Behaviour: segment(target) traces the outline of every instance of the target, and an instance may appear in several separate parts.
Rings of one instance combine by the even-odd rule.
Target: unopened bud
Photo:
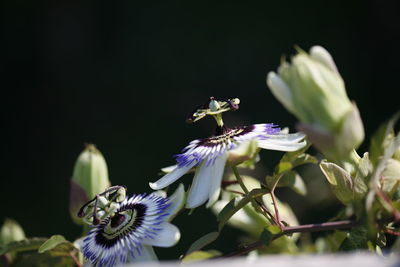
[[[270,72],[267,77],[267,84],[270,88],[273,95],[284,105],[286,109],[292,113],[299,119],[302,129],[309,130],[305,132],[310,139],[329,160],[336,160],[343,158],[350,157],[354,150],[360,145],[364,138],[364,128],[356,105],[350,101],[347,95],[344,82],[337,69],[332,57],[327,50],[319,46],[315,46],[310,49],[310,54],[300,50],[299,53],[292,58],[292,62],[282,62],[278,69],[278,73]]]
[[[12,219],[6,218],[0,230],[0,247],[1,247],[11,242],[15,241],[19,241],[25,239],[25,235],[23,230],[21,226],[14,220]]]
[[[110,186],[110,182],[108,178],[108,172],[105,160],[100,151],[93,145],[89,144],[79,156],[75,164],[73,174],[71,181],[70,196],[70,213],[72,218],[76,223],[81,224],[81,222],[76,215],[81,207],[90,200]]]

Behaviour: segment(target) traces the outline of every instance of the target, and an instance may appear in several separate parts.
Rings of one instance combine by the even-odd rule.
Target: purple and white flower
[[[176,165],[174,169],[154,183],[150,183],[150,187],[155,190],[161,189],[166,187],[177,180],[193,168],[196,167],[194,179],[188,194],[186,208],[194,208],[204,204],[208,199],[207,207],[210,207],[218,199],[220,192],[220,187],[225,166],[227,160],[230,152],[253,141],[257,141],[257,146],[264,149],[283,151],[295,151],[305,146],[306,142],[304,141],[305,135],[302,133],[286,134],[278,127],[271,123],[246,126],[233,128],[229,129],[224,126],[220,114],[217,109],[212,110],[213,106],[222,107],[226,111],[227,102],[218,102],[212,98],[209,105],[209,115],[220,116],[216,118],[218,126],[216,135],[207,138],[191,141],[188,146],[184,148],[181,154],[176,155]],[[202,118],[208,112],[204,107],[201,111]],[[236,103],[240,103],[237,99]],[[200,113],[198,111],[194,114]]]
[[[93,226],[89,233],[83,240],[81,247],[83,254],[90,264],[94,266],[114,266],[130,262],[148,261],[157,259],[152,246],[163,247],[169,247],[174,245],[180,240],[180,232],[178,228],[172,224],[168,222],[183,205],[184,192],[182,184],[170,198],[163,197],[155,193],[134,195],[130,197],[126,197],[119,205],[116,212],[102,220],[99,224]]]

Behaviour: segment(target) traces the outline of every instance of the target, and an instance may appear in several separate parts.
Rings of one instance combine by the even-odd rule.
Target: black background
[[[72,240],[80,234],[80,228],[71,222],[68,211],[68,188],[74,162],[86,142],[95,143],[105,156],[113,184],[126,184],[131,193],[151,192],[147,182],[156,180],[159,168],[173,164],[173,155],[177,153],[191,140],[211,134],[214,126],[210,119],[192,125],[184,124],[188,112],[211,96],[222,98],[241,98],[240,110],[227,116],[226,120],[230,125],[272,122],[293,128],[296,120],[273,97],[265,85],[266,72],[277,69],[282,54],[294,54],[294,44],[307,50],[313,45],[320,44],[331,52],[346,83],[349,97],[357,103],[365,124],[367,138],[360,151],[367,149],[368,139],[379,124],[398,110],[400,25],[399,8],[394,1],[167,1],[160,3],[147,3],[132,1],[103,2],[57,1],[20,1],[2,1],[1,16],[1,115],[2,119],[1,172],[1,217],[12,217],[20,223],[28,236],[47,236],[61,234]],[[201,206],[191,216],[181,215],[174,222],[182,231],[182,240],[176,248],[158,250],[163,259],[177,258],[195,239],[216,228],[215,218]],[[303,223],[333,216],[307,205],[307,201],[299,197],[297,213]],[[263,152],[260,178],[264,177],[282,154],[277,152]],[[234,231],[228,228],[216,247],[223,250],[234,249],[237,245]],[[188,184],[192,178],[186,176],[181,180]]]

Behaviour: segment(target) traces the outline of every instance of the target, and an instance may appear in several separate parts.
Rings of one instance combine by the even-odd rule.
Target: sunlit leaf
[[[0,255],[10,252],[20,252],[25,251],[36,250],[48,239],[46,238],[30,238],[28,239],[23,239],[25,240],[11,242],[4,246],[0,249]]]
[[[238,167],[253,168],[254,168],[254,164],[258,161],[258,154],[260,150],[260,148],[259,148],[256,140],[252,140],[244,143],[242,145],[235,149],[229,151],[227,162],[229,165],[234,166],[238,165]]]
[[[369,151],[370,153],[370,159],[374,166],[376,166],[380,157],[384,154],[385,149],[390,141],[390,140],[394,138],[394,126],[399,119],[400,117],[400,112],[398,112],[394,115],[393,115],[391,119],[390,119],[382,125],[380,127],[376,132],[371,139]]]
[[[282,232],[282,229],[280,228],[276,225],[271,225],[267,227],[267,230],[274,235],[276,235]]]
[[[254,190],[250,191],[248,195],[243,196],[239,196],[233,199],[223,208],[219,214],[218,213],[217,219],[219,222],[219,232],[226,223],[236,212],[242,208],[251,201],[268,193],[269,191],[265,189],[252,189]]]
[[[365,226],[356,226],[348,233],[346,238],[341,245],[339,249],[342,251],[348,251],[366,249],[368,248],[367,240],[368,242],[367,235],[367,230]]]
[[[273,238],[273,234],[267,229],[264,229],[260,236],[260,239],[262,243],[266,246],[268,246],[271,242]]]
[[[293,171],[289,171],[281,178],[278,184],[278,187],[288,187],[295,191],[297,193],[303,196],[307,194],[307,189],[305,184],[302,178],[297,172]]]
[[[343,242],[347,237],[347,233],[343,231],[335,231],[331,234],[329,234],[323,237],[318,238],[316,242],[316,248],[318,253],[331,253],[336,252],[340,249],[339,248]]]
[[[320,167],[323,173],[330,184],[333,192],[336,196],[342,203],[347,204],[353,201],[362,199],[366,195],[368,188],[364,181],[361,177],[357,176],[353,180],[349,172],[334,163],[324,160],[320,162]]]
[[[187,255],[195,251],[200,250],[207,245],[211,243],[217,239],[219,235],[219,232],[211,232],[203,236],[197,240],[191,245],[186,253]]]
[[[214,250],[210,250],[208,251],[195,251],[187,255],[182,259],[182,263],[187,263],[204,260],[219,256],[222,254],[218,251]]]
[[[310,145],[309,143],[308,145],[298,151],[290,152],[285,153],[278,164],[276,166],[274,172],[272,176],[267,176],[265,180],[266,182],[266,186],[271,190],[275,184],[285,175],[296,167],[306,164],[310,163],[314,164],[318,163],[318,159],[308,154],[303,153],[308,149]],[[305,188],[301,189],[296,187],[296,190],[300,189],[298,193],[303,194]],[[298,182],[301,183],[301,181]]]
[[[51,237],[42,244],[38,250],[39,253],[42,253],[53,249],[59,245],[63,243],[68,243],[68,242],[63,236],[59,235],[54,235]]]
[[[262,241],[265,246],[269,246],[272,241],[276,235],[282,232],[282,231],[278,226],[274,225],[271,225],[264,229],[260,236],[260,240]]]
[[[345,170],[339,166],[333,163],[324,160],[320,163],[320,167],[323,173],[330,184],[333,192],[336,196],[342,203],[347,204],[353,200],[353,189],[352,189],[354,185],[351,177],[349,173]]]
[[[400,185],[400,161],[393,159],[388,159],[384,170],[381,175],[381,179],[382,189],[383,191],[391,196],[396,192]]]

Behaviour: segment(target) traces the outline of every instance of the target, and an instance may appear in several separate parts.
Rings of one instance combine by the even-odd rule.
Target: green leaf
[[[282,229],[275,225],[271,225],[267,227],[268,231],[274,235],[280,234],[282,231]]]
[[[350,173],[345,170],[339,166],[333,163],[323,160],[320,164],[320,168],[330,184],[333,192],[336,196],[342,203],[347,204],[353,201],[360,200],[367,194],[368,188],[363,179],[359,174],[353,179],[350,174]]]
[[[383,173],[387,164],[394,154],[400,147],[400,133],[395,136],[389,140],[383,151],[383,155],[379,157],[379,158],[374,166],[375,167],[371,175],[370,182],[371,186],[377,186],[380,182]],[[367,197],[366,205],[369,216],[370,233],[372,233],[372,229],[374,229],[373,223],[374,214],[374,210],[373,212],[374,207],[375,191],[371,190]],[[390,212],[391,208],[386,202],[380,202],[384,205],[382,206]]]
[[[310,145],[310,143],[303,148],[297,151],[285,153],[278,164],[275,168],[273,176],[266,176],[266,185],[270,190],[282,177],[284,175],[288,172],[292,171],[292,169],[301,165],[310,163],[314,164],[318,163],[318,159],[308,154],[303,153],[308,149]]]
[[[18,252],[13,262],[13,266],[32,266],[32,262],[38,266],[73,266],[73,261],[70,254],[77,255],[78,251],[73,244],[65,240],[62,236],[57,235],[50,238],[51,239],[43,238],[33,238],[12,242],[8,244],[0,250],[0,255],[7,253],[14,253]]]
[[[252,140],[252,141],[247,142],[237,148],[230,151],[228,156],[227,163],[232,166],[234,166],[238,165],[238,167],[249,168],[253,169],[254,168],[254,164],[258,161],[258,154],[260,150],[260,149],[256,140]]]
[[[317,238],[315,242],[315,248],[318,253],[332,253],[337,252],[339,248],[343,242],[347,237],[347,233],[343,231],[337,231],[337,230],[332,233],[322,237]]]
[[[359,177],[363,179],[364,180],[370,174],[372,170],[372,166],[371,162],[369,158],[369,154],[367,151],[359,161],[356,172],[355,177]]]
[[[379,129],[376,132],[371,139],[369,151],[370,153],[370,158],[373,165],[376,166],[378,162],[380,157],[384,154],[385,150],[387,147],[390,140],[394,138],[394,127],[395,123],[399,120],[400,116],[400,112],[398,112],[391,117],[388,121],[381,125]]]
[[[353,199],[353,189],[352,189],[354,185],[351,177],[349,173],[345,170],[339,166],[333,163],[323,160],[320,164],[320,168],[330,184],[333,192],[336,196],[342,203],[346,204],[350,203]]]
[[[393,159],[388,159],[384,170],[381,175],[382,190],[390,196],[393,196],[395,192],[397,192],[398,188],[400,184],[400,161]]]
[[[48,239],[46,238],[31,238],[27,239],[23,239],[25,240],[11,242],[7,244],[0,249],[0,255],[10,252],[18,252],[36,250]]]
[[[349,232],[346,238],[341,245],[339,249],[339,250],[344,251],[348,251],[366,249],[368,248],[367,230],[365,226],[356,226]]]
[[[260,236],[260,240],[262,241],[265,246],[269,246],[272,241],[273,241],[274,237],[282,232],[282,231],[278,226],[274,225],[271,225],[269,226],[263,230]]]
[[[53,249],[59,245],[63,243],[68,243],[68,242],[63,236],[59,235],[54,235],[51,237],[42,244],[38,250],[39,253],[42,253]]]
[[[207,245],[211,243],[217,239],[219,235],[219,232],[211,232],[203,236],[194,242],[189,248],[186,253],[187,254],[189,254],[193,252],[201,249]]]
[[[219,214],[218,213],[217,219],[219,222],[219,231],[221,230],[226,223],[236,212],[242,208],[251,201],[268,193],[269,193],[269,191],[265,189],[254,189],[250,191],[248,195],[243,196],[239,196],[233,199],[223,208]]]
[[[186,263],[204,260],[219,256],[222,254],[218,251],[212,250],[208,250],[210,251],[195,251],[187,255],[182,259],[182,263]]]
[[[260,241],[266,246],[268,246],[271,242],[273,238],[273,234],[267,229],[264,229],[260,236]]]
[[[279,175],[291,170],[293,168],[293,164],[292,163],[287,161],[283,161],[283,162],[281,161],[276,167],[275,171],[275,175]]]
[[[295,171],[289,171],[281,178],[278,184],[278,187],[289,187],[297,193],[303,196],[307,194],[307,189],[303,180],[299,174]]]
[[[301,154],[292,162],[293,166],[293,168],[301,165],[308,164],[314,164],[318,163],[318,159],[315,157],[305,153]]]

